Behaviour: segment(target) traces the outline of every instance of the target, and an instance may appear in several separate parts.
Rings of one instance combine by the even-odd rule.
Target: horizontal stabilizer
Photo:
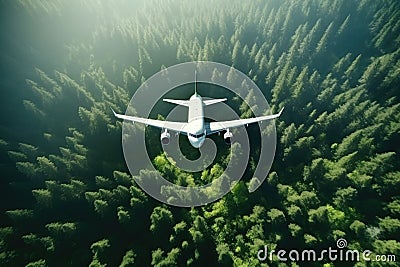
[[[222,102],[227,100],[227,98],[222,98],[224,99],[216,99],[204,100],[203,102],[205,106],[206,106]]]
[[[178,105],[184,106],[188,107],[189,105],[189,101],[185,100],[181,100],[169,99],[163,99],[163,101]]]

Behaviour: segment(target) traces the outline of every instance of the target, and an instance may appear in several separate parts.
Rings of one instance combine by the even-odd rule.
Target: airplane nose
[[[202,140],[198,139],[196,140],[194,140],[189,143],[191,143],[193,147],[198,148],[200,148],[201,147],[203,143]]]
[[[192,145],[196,148],[200,148],[201,144],[200,142],[194,142]]]

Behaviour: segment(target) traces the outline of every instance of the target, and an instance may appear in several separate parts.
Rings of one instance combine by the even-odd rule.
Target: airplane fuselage
[[[205,140],[206,135],[206,131],[204,119],[204,106],[203,101],[201,96],[196,93],[190,97],[188,107],[188,122],[187,126],[188,138],[189,141],[193,147],[197,148],[201,147]]]

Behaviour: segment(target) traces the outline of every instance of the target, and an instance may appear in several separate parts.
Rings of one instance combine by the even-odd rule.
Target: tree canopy
[[[258,0],[252,1],[226,0],[184,1],[171,0],[129,1],[16,1],[0,1],[1,110],[0,131],[1,180],[0,185],[0,266],[197,266],[320,266],[321,263],[299,263],[259,262],[256,253],[266,245],[270,248],[322,249],[334,246],[339,238],[346,238],[349,247],[381,254],[399,256],[400,208],[400,107],[399,96],[400,74],[400,4],[397,0],[375,1]],[[137,186],[125,164],[121,147],[122,123],[113,117],[110,107],[119,112],[125,110],[133,94],[144,81],[160,70],[178,63],[201,60],[220,62],[234,67],[249,76],[261,90],[275,111],[285,106],[285,111],[276,123],[278,139],[274,163],[266,180],[253,194],[247,188],[255,188],[263,177],[252,177],[260,151],[257,147],[261,133],[253,125],[247,128],[252,146],[248,167],[242,180],[223,198],[206,206],[194,208],[176,208],[157,202]],[[160,130],[146,129],[146,142],[158,171],[179,185],[207,184],[222,174],[228,160],[227,153],[219,152],[212,165],[199,173],[188,173],[170,164],[159,143]],[[236,96],[226,102],[243,118],[252,116],[251,109]],[[198,90],[204,96],[217,97],[226,94],[224,89],[198,84]],[[220,151],[227,151],[222,138],[212,137]],[[151,170],[142,170],[138,176],[143,179],[155,175]],[[395,266],[396,262],[373,262],[373,266]],[[168,109],[163,106],[155,116],[166,117]],[[251,103],[253,93],[250,89],[246,98]],[[322,263],[328,266],[337,265],[327,260]],[[188,151],[195,159],[197,150]]]

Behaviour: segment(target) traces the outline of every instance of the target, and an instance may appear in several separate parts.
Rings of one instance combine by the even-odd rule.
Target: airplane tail
[[[194,94],[197,95],[197,72],[195,69],[195,83]]]

